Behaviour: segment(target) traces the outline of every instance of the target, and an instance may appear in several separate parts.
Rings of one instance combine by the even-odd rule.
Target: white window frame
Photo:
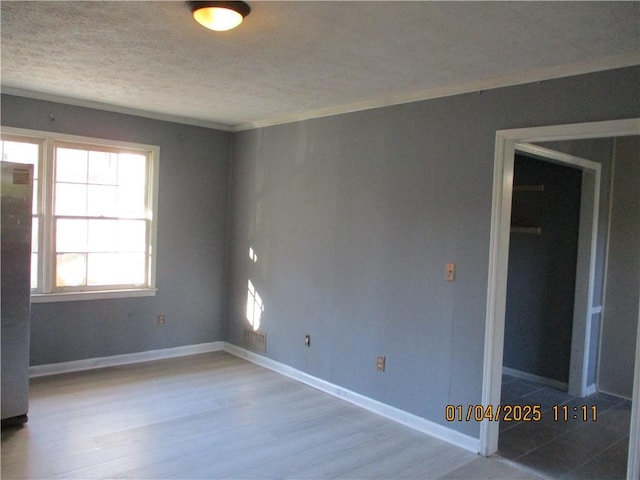
[[[32,303],[39,303],[153,296],[157,293],[156,282],[157,224],[159,169],[159,150],[158,146],[71,135],[2,126],[1,131],[3,140],[20,141],[39,144],[38,175],[38,197],[39,201],[38,212],[40,227],[38,242],[38,290],[32,290],[31,299]],[[149,250],[148,286],[133,288],[128,287],[84,290],[80,289],[69,291],[56,290],[53,272],[53,266],[56,256],[54,238],[54,214],[53,210],[54,194],[54,159],[56,143],[67,144],[76,144],[80,147],[91,147],[130,150],[146,154],[149,162],[146,203],[149,217],[150,229],[147,239]]]

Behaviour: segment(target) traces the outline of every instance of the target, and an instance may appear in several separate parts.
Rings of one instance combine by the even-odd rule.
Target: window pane
[[[39,228],[39,221],[37,217],[33,217],[35,218],[32,218],[32,245],[31,249],[33,253],[37,253],[38,251]]]
[[[32,253],[31,258],[31,284],[30,288],[32,289],[36,289],[38,285],[37,286],[38,270],[38,257],[37,253]]]
[[[33,198],[32,213],[36,215],[38,202],[37,196],[38,190],[37,180],[38,176],[38,168],[39,144],[10,141],[0,141],[0,148],[2,152],[2,160],[12,162],[24,164],[30,164],[34,165],[33,174]]]
[[[132,154],[119,154],[118,175],[118,184],[122,185],[142,187],[146,185],[146,158],[144,155]]]
[[[126,253],[124,254],[119,254],[119,283],[128,284],[133,284],[137,285],[146,284],[145,255],[142,253]]]
[[[87,160],[88,152],[85,150],[62,148],[56,148],[56,180],[59,182],[72,182],[85,183],[87,180]]]
[[[31,289],[34,289],[38,287],[38,256],[39,230],[39,222],[38,218],[32,218],[32,233],[31,248],[32,252],[31,257]]]
[[[122,188],[118,188],[118,215],[124,217],[134,217],[139,218],[145,216],[145,190],[140,188]]]
[[[117,177],[118,155],[113,153],[103,152],[93,152],[89,152],[89,171],[88,180],[90,184],[112,185],[116,185],[117,181]]]
[[[90,185],[86,188],[88,189],[87,210],[88,215],[95,216],[117,216],[116,205],[116,187],[106,186],[98,186]]]
[[[5,161],[26,164],[34,164],[34,178],[37,178],[37,170],[39,151],[39,144],[11,141],[2,141],[2,160]]]
[[[86,215],[86,207],[87,187],[83,185],[60,183],[56,184],[55,199],[55,215],[70,215],[75,216]]]
[[[77,252],[79,253],[87,251],[87,220],[81,219],[58,219],[56,225],[56,252]]]
[[[146,221],[118,221],[118,252],[146,252]]]
[[[56,286],[60,287],[69,286],[77,286],[86,285],[86,254],[57,254],[56,277]]]
[[[38,211],[38,196],[37,198],[38,192],[38,181],[34,178],[33,184],[33,188],[32,209],[32,213],[33,215],[37,215]]]
[[[88,285],[95,286],[95,285],[140,284],[145,284],[145,254],[93,253],[88,254]]]
[[[118,271],[119,267],[118,262],[118,257],[116,253],[90,253],[88,260],[88,285],[110,285],[119,283],[118,280]]]
[[[114,220],[89,220],[88,252],[115,252],[117,244],[118,232],[118,222]]]

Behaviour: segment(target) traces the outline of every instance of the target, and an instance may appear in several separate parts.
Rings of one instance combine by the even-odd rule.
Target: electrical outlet
[[[376,366],[377,370],[380,371],[384,372],[385,370],[386,357],[384,356],[379,356],[377,357]]]
[[[307,334],[304,338],[304,342],[305,346],[310,347],[310,341],[311,343],[310,337],[311,336]]]
[[[454,282],[455,280],[455,275],[456,265],[453,263],[447,263],[445,267],[445,278],[447,282]]]
[[[157,317],[157,325],[159,326],[163,326],[165,323],[165,315],[163,314],[159,314]]]

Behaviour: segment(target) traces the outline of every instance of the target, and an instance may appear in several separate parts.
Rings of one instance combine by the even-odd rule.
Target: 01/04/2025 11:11
[[[483,421],[518,422],[541,422],[543,416],[551,416],[554,422],[582,421],[587,422],[597,420],[597,405],[572,406],[568,405],[553,405],[550,410],[543,410],[543,405],[516,405],[500,404],[495,406],[491,405],[484,406],[479,404],[465,406],[448,404],[445,409],[445,420],[449,422],[458,421],[474,421],[479,422]]]

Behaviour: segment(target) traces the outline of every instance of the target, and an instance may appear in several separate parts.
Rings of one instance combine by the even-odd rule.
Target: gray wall
[[[474,422],[445,424],[444,405],[480,403],[482,376],[495,131],[499,129],[628,118],[640,115],[640,69],[630,68],[384,108],[241,132],[234,136],[231,167],[230,270],[229,310],[224,338],[242,346],[242,334],[248,323],[245,318],[247,281],[250,277],[265,302],[261,329],[267,334],[267,356],[362,394],[477,437],[480,426]],[[444,263],[457,263],[456,283],[444,282]],[[387,372],[376,372],[375,355],[387,355]],[[253,265],[248,258],[249,246],[256,251],[259,260]],[[304,334],[311,334],[311,348],[303,346]]]
[[[536,226],[541,228],[540,234],[511,233],[510,239],[503,366],[568,384],[573,321],[582,177],[581,170],[516,154],[514,165],[514,185],[544,185],[544,191],[513,191],[511,224],[518,226]]]
[[[616,139],[609,238],[609,247],[602,328],[602,338],[598,379],[598,390],[630,398],[632,394],[640,284],[640,137],[625,137]]]
[[[224,309],[225,260],[228,160],[230,149],[230,134],[214,130],[12,96],[2,95],[2,125],[23,128],[158,145],[160,152],[157,263],[157,293],[156,297],[38,304],[32,304],[31,365],[35,365],[128,353],[221,340]],[[166,313],[166,324],[162,327],[156,326],[156,315]]]

